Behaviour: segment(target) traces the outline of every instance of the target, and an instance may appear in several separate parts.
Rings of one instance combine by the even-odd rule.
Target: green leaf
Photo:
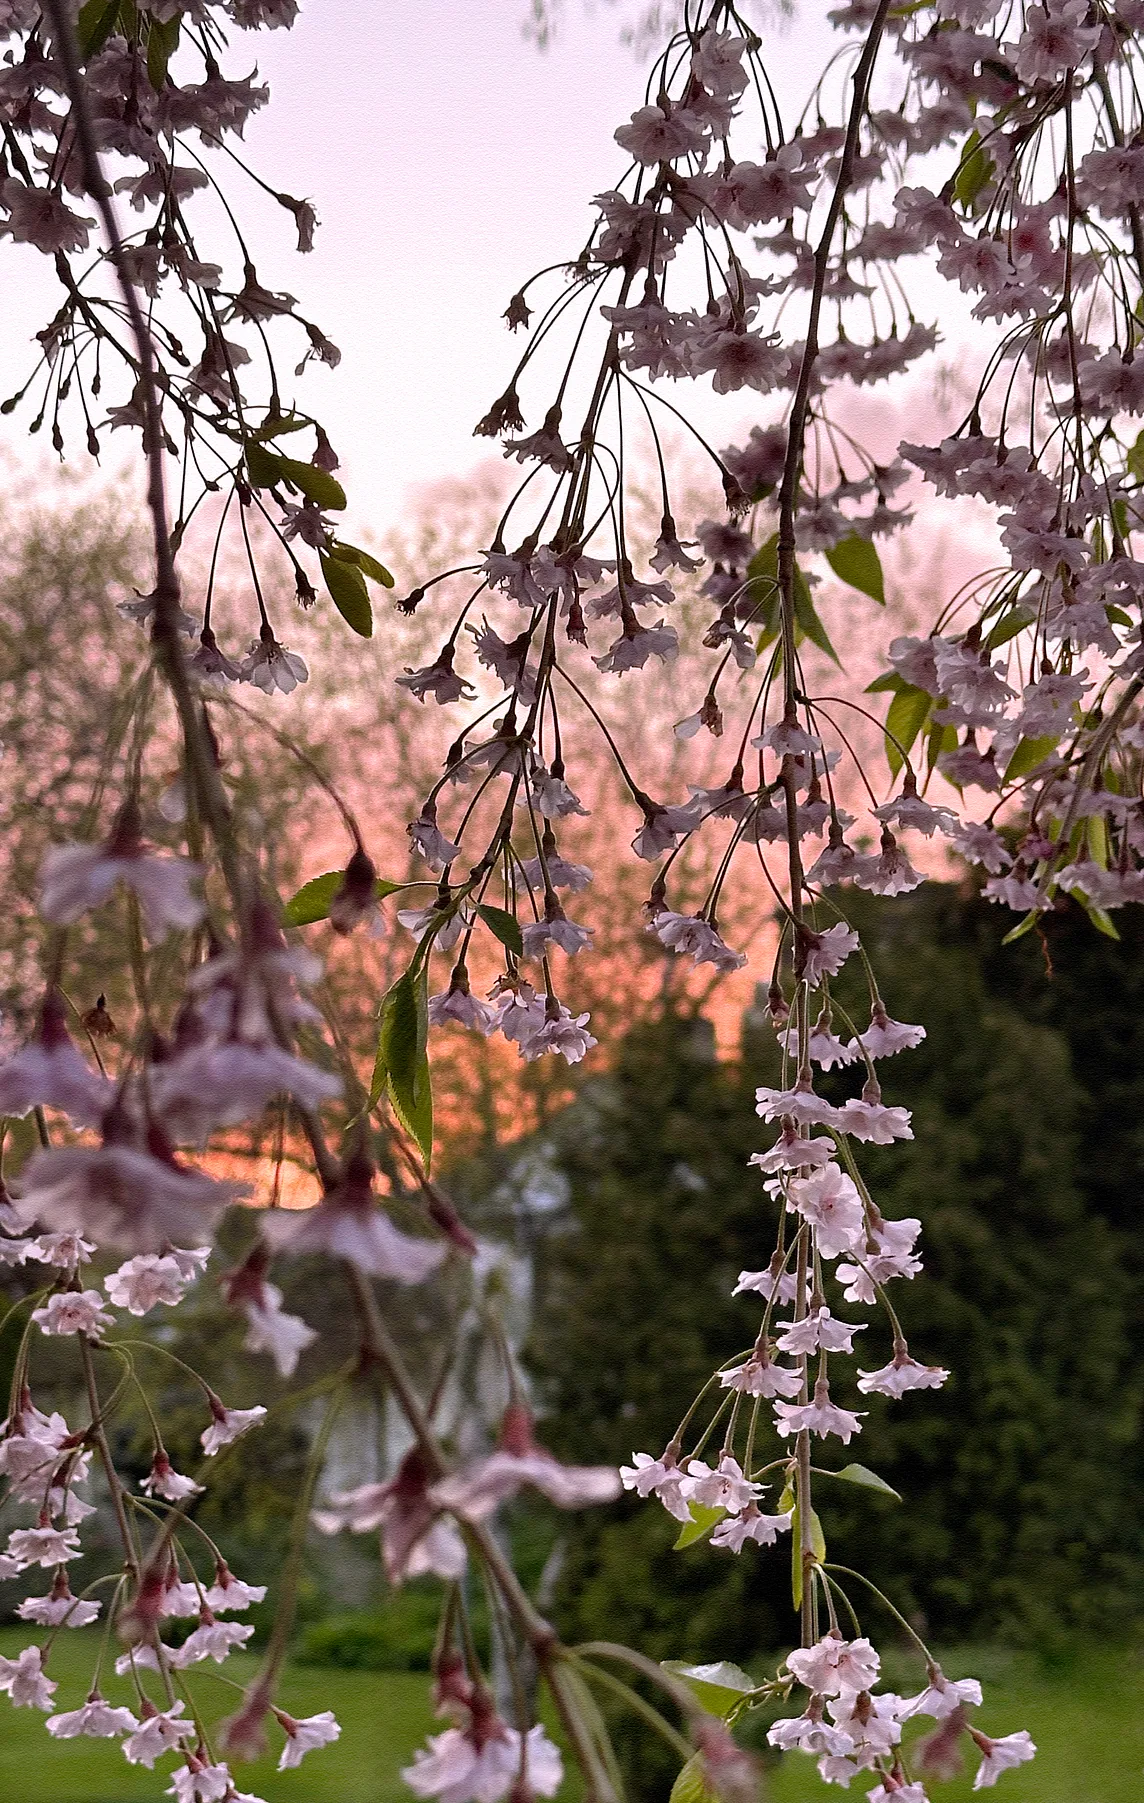
[[[319,559],[323,578],[336,607],[354,631],[364,638],[372,638],[373,626],[372,611],[364,577],[358,568],[320,552]]]
[[[825,1470],[821,1468],[814,1468],[819,1475],[824,1475],[887,1495],[898,1501],[902,1500],[900,1494],[875,1472],[857,1462],[839,1470]]]
[[[254,435],[260,441],[271,440],[304,429],[314,423],[304,416],[292,414],[288,415],[269,414]]]
[[[318,507],[325,510],[340,510],[346,507],[346,498],[343,488],[333,475],[313,464],[280,456],[278,460],[283,477]]]
[[[836,575],[850,586],[872,598],[881,605],[885,606],[885,596],[883,574],[878,553],[871,540],[858,534],[851,534],[825,552],[828,563]]]
[[[677,1776],[670,1792],[669,1803],[718,1803],[717,1795],[709,1785],[700,1755],[695,1755],[686,1763]]]
[[[398,1090],[391,1076],[387,1077],[388,1095],[400,1122],[415,1140],[422,1155],[427,1176],[431,1170],[434,1116],[430,1065],[427,1055],[423,1054],[417,1063],[412,1090]]]
[[[117,22],[120,8],[119,0],[87,0],[76,17],[76,37],[81,58],[85,60],[95,55],[108,40]]]
[[[1040,918],[1041,909],[1035,909],[1026,915],[1022,922],[1008,932],[1001,941],[1002,945],[1007,945],[1015,942],[1025,936],[1035,928]]]
[[[752,1693],[758,1688],[753,1680],[736,1665],[728,1661],[702,1664],[691,1664],[678,1660],[660,1661],[664,1670],[684,1679],[692,1688],[700,1705],[708,1712],[723,1718],[743,1695]]]
[[[371,579],[388,588],[393,588],[395,579],[388,569],[369,553],[360,548],[336,540],[330,547],[330,554],[339,560],[359,567]]]
[[[800,572],[796,572],[796,578],[794,598],[796,622],[804,635],[830,657],[841,670],[841,665],[827,633],[816,611],[809,588]]]
[[[376,1080],[379,1064],[384,1064],[387,1092],[399,1120],[419,1145],[428,1173],[432,1150],[433,1116],[431,1077],[426,1048],[428,1032],[427,999],[427,973],[424,969],[416,979],[408,970],[390,989],[383,1004],[375,1073]]]
[[[762,625],[755,649],[760,653],[777,638],[780,630],[781,602],[778,580],[778,534],[774,533],[754,555],[747,566],[747,595],[757,611],[756,618]],[[804,635],[838,662],[828,636],[817,615],[805,577],[796,564],[794,575],[794,607],[798,636]]]
[[[512,914],[500,908],[480,903],[477,908],[477,913],[502,944],[517,957],[523,956],[523,938],[519,923]]]
[[[283,912],[284,923],[291,926],[300,926],[314,923],[328,918],[330,904],[340,888],[344,872],[338,870],[323,874],[311,879],[299,889],[286,905]],[[377,879],[374,886],[375,900],[381,900],[404,886]]]
[[[1144,483],[1144,430],[1138,436],[1127,454],[1126,462],[1129,472],[1140,481]]]
[[[247,470],[252,485],[256,488],[267,488],[275,486],[281,478],[281,459],[275,454],[253,439],[246,445],[245,458]]]
[[[1105,910],[1093,904],[1074,892],[1074,899],[1078,900],[1093,925],[1104,935],[1112,940],[1119,941],[1120,935],[1110,914]]]
[[[799,1508],[795,1502],[792,1512],[792,1589],[793,1605],[796,1610],[801,1609],[803,1586],[803,1563],[799,1522]],[[826,1545],[821,1523],[816,1511],[812,1509],[810,1519],[810,1549],[816,1561],[823,1564],[826,1558]]]
[[[953,188],[953,198],[968,211],[972,211],[975,202],[994,172],[993,160],[983,146],[978,132],[974,129],[970,133],[964,145]]]
[[[691,1516],[690,1522],[683,1524],[672,1550],[681,1550],[703,1538],[711,1531],[726,1514],[726,1510],[720,1507],[711,1508],[692,1501],[689,1505]]]
[[[181,24],[178,14],[165,23],[152,17],[148,33],[147,54],[147,69],[149,82],[156,92],[161,91],[166,81],[168,66],[179,40]]]
[[[896,671],[887,671],[868,684],[864,692],[868,693],[891,692],[897,693],[912,686]]]
[[[925,690],[908,685],[895,694],[887,711],[885,747],[887,761],[892,774],[896,776],[906,760],[903,755],[909,753],[928,720],[934,700]]]
[[[390,988],[382,1004],[380,1035],[380,1050],[384,1056],[388,1073],[401,1087],[408,1087],[413,1081],[418,1056],[424,1048],[419,1029],[416,980],[410,971],[405,971]]]
[[[1011,639],[1033,622],[1036,617],[1032,610],[1017,604],[1003,613],[984,641],[984,649],[988,652],[992,652]]]
[[[931,775],[936,767],[939,756],[946,752],[956,750],[958,742],[956,727],[937,723],[928,726],[926,742],[926,760],[927,770]]]
[[[772,634],[777,630],[780,606],[777,563],[778,534],[774,533],[754,555],[748,564],[746,573],[748,585],[745,596],[758,611],[756,615],[764,634]]]
[[[1021,738],[1004,772],[1004,780],[1008,782],[1030,773],[1056,749],[1059,739],[1057,735],[1033,738]]]

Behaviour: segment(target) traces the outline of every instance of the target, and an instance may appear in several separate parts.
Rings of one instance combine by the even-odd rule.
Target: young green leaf
[[[304,416],[292,414],[286,415],[276,413],[268,415],[255,432],[255,437],[261,441],[271,440],[304,429],[314,423]]]
[[[837,576],[851,587],[872,598],[881,605],[885,605],[884,579],[878,552],[871,540],[858,534],[851,534],[826,551],[825,555],[831,568]]]
[[[827,633],[815,609],[809,588],[800,572],[796,571],[794,597],[796,622],[803,634],[828,655],[840,669],[840,662]]]
[[[744,597],[756,611],[755,620],[760,624],[764,635],[773,634],[777,629],[779,614],[779,597],[777,559],[778,536],[775,532],[753,556],[748,564],[746,573],[748,586]]]
[[[698,1702],[708,1712],[724,1718],[744,1694],[750,1694],[758,1688],[753,1680],[736,1665],[728,1661],[702,1664],[688,1664],[685,1660],[660,1661],[663,1669],[685,1680],[694,1691]]]
[[[1022,738],[1016,747],[1005,770],[1004,781],[1008,782],[1032,772],[1054,751],[1059,741],[1055,735],[1037,738]]]
[[[479,904],[477,910],[480,917],[504,946],[517,957],[523,956],[523,940],[520,925],[512,914],[503,909],[485,904]]]
[[[689,1505],[691,1516],[691,1522],[683,1524],[672,1550],[681,1550],[703,1538],[711,1531],[726,1514],[725,1509],[718,1507],[712,1508],[691,1501]]]
[[[700,1755],[695,1755],[684,1766],[676,1777],[669,1798],[669,1803],[718,1803],[717,1795],[708,1783]]]
[[[1144,482],[1144,430],[1137,437],[1127,454],[1126,462],[1129,472],[1139,481]]]
[[[373,636],[373,616],[365,581],[360,569],[321,552],[319,558],[323,579],[336,607],[353,630],[365,639]]]
[[[393,588],[395,579],[388,569],[369,553],[359,548],[340,541],[335,541],[330,548],[330,554],[339,560],[356,566],[372,579],[387,588]]]
[[[1025,936],[1035,928],[1041,916],[1041,909],[1034,909],[1014,928],[1004,935],[1001,945],[1008,945],[1015,942]]]
[[[955,727],[938,722],[929,726],[927,733],[926,755],[927,769],[931,774],[936,767],[938,759],[943,753],[951,752],[957,748],[957,731]]]
[[[1102,934],[1111,939],[1119,941],[1120,934],[1110,914],[1104,909],[1089,902],[1081,895],[1074,896],[1080,903],[1091,922]]]
[[[887,760],[892,774],[896,776],[905,761],[903,753],[908,754],[926,723],[933,705],[933,698],[924,690],[908,685],[894,694],[887,713],[885,747]]]
[[[413,1084],[409,1087],[398,1087],[391,1074],[387,1072],[387,1088],[390,1101],[402,1125],[416,1141],[421,1152],[427,1176],[431,1168],[433,1137],[433,1103],[430,1064],[427,1055],[422,1054],[415,1069]]]
[[[147,71],[150,84],[156,92],[161,91],[166,81],[168,65],[179,41],[181,22],[178,13],[166,22],[153,17],[150,22],[147,45]]]
[[[118,20],[121,0],[87,0],[78,13],[75,26],[77,42],[81,58],[85,60],[95,55],[108,40]]]
[[[280,456],[278,460],[284,478],[310,501],[323,510],[340,510],[346,507],[346,496],[341,484],[327,471],[313,464]]]
[[[814,1468],[817,1474],[827,1476],[887,1495],[898,1501],[902,1500],[900,1494],[875,1472],[858,1463],[852,1463],[844,1468],[837,1470],[828,1470],[821,1468]]]
[[[1020,605],[1016,605],[1004,611],[983,642],[985,650],[991,652],[1010,640],[1026,627],[1031,624],[1036,617],[1032,610]]]
[[[328,918],[330,904],[340,888],[344,872],[337,870],[312,878],[298,890],[285,906],[283,913],[284,924],[302,927]],[[377,879],[374,886],[375,899],[380,900],[404,886]]]
[[[383,1004],[375,1078],[378,1064],[384,1064],[387,1090],[399,1121],[418,1143],[428,1172],[432,1149],[433,1115],[431,1076],[426,1050],[428,1029],[426,972],[415,978],[408,970],[394,983]]]
[[[246,445],[245,460],[248,475],[253,488],[266,488],[275,486],[281,479],[281,459],[254,439]]]
[[[992,175],[994,168],[992,159],[984,148],[978,133],[975,129],[970,132],[963,148],[960,162],[954,182],[953,195],[956,201],[968,211],[972,210],[975,202]]]
[[[796,1502],[792,1510],[792,1589],[793,1605],[796,1610],[801,1608],[804,1570],[799,1521],[799,1509]],[[821,1523],[816,1511],[812,1509],[810,1517],[810,1549],[816,1561],[823,1564],[826,1557],[826,1545]]]

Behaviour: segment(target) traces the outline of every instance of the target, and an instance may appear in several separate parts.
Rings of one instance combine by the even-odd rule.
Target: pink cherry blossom
[[[92,1340],[99,1340],[106,1329],[114,1324],[114,1316],[102,1308],[103,1298],[97,1290],[73,1291],[69,1290],[51,1295],[46,1304],[32,1311],[32,1317],[46,1336],[82,1334]]]
[[[138,1729],[139,1723],[130,1710],[124,1707],[113,1707],[94,1692],[79,1709],[49,1717],[45,1725],[48,1732],[57,1738],[72,1738],[81,1737],[112,1738],[131,1733]]]
[[[287,1737],[278,1764],[279,1771],[297,1767],[306,1753],[330,1744],[340,1738],[341,1728],[332,1711],[328,1710],[299,1720],[278,1711],[274,1712]]]
[[[973,1789],[976,1790],[994,1785],[1001,1774],[1033,1758],[1037,1749],[1028,1732],[1023,1730],[994,1740],[971,1729],[972,1735],[984,1754],[974,1778]]]
[[[14,1660],[0,1655],[0,1691],[6,1692],[15,1707],[31,1706],[47,1712],[52,1706],[52,1695],[57,1687],[56,1681],[47,1678],[43,1671],[43,1655],[39,1646],[33,1645],[24,1648]]]
[[[206,1457],[215,1456],[223,1447],[229,1445],[262,1421],[268,1412],[262,1404],[246,1409],[227,1409],[216,1398],[211,1397],[212,1423],[199,1437]]]
[[[807,1405],[779,1401],[775,1403],[776,1431],[784,1437],[804,1431],[809,1431],[820,1436],[835,1435],[846,1445],[854,1434],[861,1432],[860,1414],[837,1406],[831,1400],[828,1380],[820,1377],[815,1385],[813,1401]]]
[[[793,1518],[790,1512],[773,1515],[763,1514],[752,1501],[739,1514],[730,1516],[716,1526],[711,1536],[711,1545],[739,1553],[748,1540],[764,1545],[775,1544],[778,1534],[790,1530]]]

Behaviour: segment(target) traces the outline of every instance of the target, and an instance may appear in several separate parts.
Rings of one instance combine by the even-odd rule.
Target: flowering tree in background
[[[754,1796],[758,1774],[730,1731],[742,1713],[783,1703],[769,1740],[815,1755],[826,1783],[870,1774],[872,1803],[918,1803],[963,1734],[979,1749],[978,1788],[1035,1753],[1027,1732],[983,1733],[977,1680],[946,1675],[889,1598],[830,1559],[817,1499],[836,1482],[885,1487],[843,1450],[862,1432],[862,1397],[938,1388],[949,1375],[904,1342],[889,1285],[920,1274],[919,1221],[886,1219],[862,1174],[861,1148],[911,1137],[908,1111],[884,1100],[877,1067],[925,1036],[894,1018],[846,908],[846,885],[894,896],[921,882],[904,842],[944,839],[987,874],[986,895],[1019,914],[1015,937],[1071,895],[1104,933],[1142,889],[1140,529],[1144,394],[1135,359],[1144,295],[1139,0],[1001,6],[997,0],[857,0],[833,14],[840,46],[797,117],[767,45],[727,0],[690,0],[654,58],[643,102],[615,134],[631,167],[596,204],[588,239],[513,295],[505,318],[527,336],[513,378],[479,425],[523,471],[490,542],[422,578],[397,606],[442,622],[431,660],[398,678],[408,702],[461,708],[408,833],[420,880],[381,880],[370,852],[392,822],[359,817],[327,784],[347,857],[283,903],[223,779],[218,723],[244,681],[287,698],[309,675],[270,610],[285,568],[304,607],[326,594],[351,631],[369,637],[385,566],[338,535],[337,459],[321,426],[286,396],[277,347],[293,333],[305,362],[338,354],[290,296],[262,285],[217,174],[267,90],[223,73],[228,34],[290,26],[295,0],[2,0],[3,234],[52,258],[62,296],[22,394],[59,448],[137,432],[153,534],[153,582],[128,610],[148,633],[149,659],[132,643],[78,836],[43,860],[37,1031],[0,1069],[0,1112],[14,1125],[0,1257],[39,1276],[14,1312],[23,1325],[0,1459],[14,1510],[0,1575],[46,1574],[18,1612],[47,1633],[0,1669],[13,1703],[44,1709],[50,1734],[118,1737],[129,1762],[170,1759],[179,1803],[242,1798],[227,1761],[258,1748],[273,1715],[286,1768],[340,1733],[329,1710],[299,1722],[276,1705],[307,1527],[381,1532],[388,1578],[435,1572],[447,1585],[433,1671],[444,1727],[404,1775],[416,1795],[486,1803],[556,1794],[563,1760],[530,1706],[527,1668],[534,1661],[591,1798],[612,1803],[620,1779],[594,1695],[621,1696],[679,1752],[679,1798]],[[581,1060],[597,1041],[560,996],[562,962],[591,949],[575,910],[592,872],[561,851],[567,822],[582,809],[574,756],[586,717],[610,746],[649,877],[645,926],[667,951],[724,973],[746,962],[719,930],[732,867],[748,872],[756,914],[777,916],[762,975],[785,1061],[781,1084],[760,1089],[760,1254],[737,1288],[761,1299],[757,1339],[711,1377],[669,1442],[614,1470],[562,1465],[539,1445],[511,1346],[502,1337],[504,1409],[494,1450],[454,1458],[438,1420],[447,1380],[376,1286],[441,1283],[473,1253],[472,1235],[432,1177],[431,1028],[451,1021],[535,1059]],[[230,1407],[197,1370],[203,1468],[184,1475],[168,1456],[155,1372],[125,1319],[177,1304],[208,1264],[214,1227],[244,1188],[219,1162],[220,1134],[273,1108],[308,1157],[321,1200],[248,1214],[248,1252],[221,1280],[256,1352],[289,1377],[320,1325],[283,1311],[272,1263],[318,1252],[341,1271],[361,1350],[326,1381],[262,1672],[224,1722],[208,1719],[193,1668],[244,1643],[257,1588],[231,1572],[194,1514],[215,1459],[260,1430],[265,1406]],[[730,1666],[661,1668],[634,1647],[563,1645],[517,1579],[493,1525],[498,1508],[525,1487],[568,1509],[612,1499],[623,1483],[732,1557],[789,1546],[798,1643],[762,1685]],[[817,691],[807,648],[842,662],[815,601],[816,559],[877,604],[885,598],[878,543],[904,526],[912,475],[997,508],[1006,561],[961,591],[924,638],[895,638],[872,692],[889,694],[882,770],[848,768],[876,702]],[[937,329],[915,314],[900,264],[923,257],[925,293],[969,296],[982,376],[964,422],[946,440],[880,461],[844,426],[838,387],[886,380],[934,350]],[[413,956],[376,1005],[376,1040],[362,1047],[310,999],[321,965],[292,930],[325,919],[347,936],[397,893]],[[710,376],[716,393],[756,392],[763,416],[745,444],[709,455],[727,504],[719,519],[685,520],[661,426],[687,421],[664,386]],[[409,1449],[389,1480],[318,1497],[326,1445],[348,1391],[380,1382],[405,1417]],[[703,673],[668,741],[622,754],[599,702],[601,677],[629,687],[670,666]],[[103,1009],[69,1009],[76,923],[116,906],[132,1007],[115,1040]],[[54,1636],[99,1617],[111,1629],[82,1707],[55,1711]],[[119,1528],[117,1561],[79,1596],[68,1583],[97,1470]],[[143,1398],[153,1433],[152,1469],[136,1491],[116,1469],[106,1427],[126,1394]],[[462,1578],[478,1568],[517,1684],[495,1699],[476,1649]],[[215,636],[215,569],[232,544],[248,564],[247,650]],[[868,1625],[890,1614],[917,1644],[919,1692],[884,1692]],[[721,779],[667,794],[677,744],[704,734],[728,744]],[[42,1391],[42,1347],[66,1340],[85,1401],[69,1422]],[[708,610],[682,660],[673,584],[700,566]],[[657,472],[659,535],[644,569],[633,511],[649,462]],[[852,958],[868,979],[869,1020],[844,1013],[831,981]],[[706,894],[682,905],[678,878],[692,845],[715,842]],[[317,226],[312,206],[252,176],[292,216],[305,252]],[[852,1068],[856,1093],[835,1105],[815,1092],[815,1069]],[[153,820],[143,803],[174,743],[180,771]],[[104,1701],[100,1673],[110,1659],[134,1686],[131,1707]],[[902,1728],[919,1715],[938,1724],[911,1766]],[[209,576],[191,592],[178,576],[196,542]],[[402,1226],[377,1198],[379,1168],[402,1203]],[[842,806],[858,782],[870,803],[863,821]]]

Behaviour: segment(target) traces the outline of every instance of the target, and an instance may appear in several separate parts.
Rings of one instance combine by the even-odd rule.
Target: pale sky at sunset
[[[255,57],[271,88],[271,103],[247,131],[250,161],[277,186],[313,198],[323,223],[310,258],[295,255],[292,220],[232,171],[231,189],[243,220],[252,220],[259,275],[271,287],[289,289],[344,352],[337,372],[310,369],[297,398],[325,420],[344,463],[354,525],[382,530],[399,516],[409,483],[463,472],[496,447],[472,438],[472,425],[502,389],[518,347],[499,318],[519,282],[536,269],[575,254],[589,229],[591,195],[615,182],[627,163],[611,134],[643,100],[644,63],[619,41],[622,10],[591,0],[565,0],[556,41],[543,54],[523,36],[528,0],[417,0],[417,5],[371,4],[364,0],[305,0],[293,31],[234,36],[229,72],[246,73]],[[29,247],[5,245],[3,294],[7,324],[0,350],[0,389],[9,394],[30,367],[30,338],[59,304],[49,264]],[[796,113],[805,98],[809,69],[822,64],[834,36],[816,4],[800,20],[767,30],[777,68],[791,71],[783,106]],[[750,396],[718,399],[699,391],[700,418],[726,443],[759,413]],[[3,439],[20,459],[28,457],[27,416],[0,421]]]

